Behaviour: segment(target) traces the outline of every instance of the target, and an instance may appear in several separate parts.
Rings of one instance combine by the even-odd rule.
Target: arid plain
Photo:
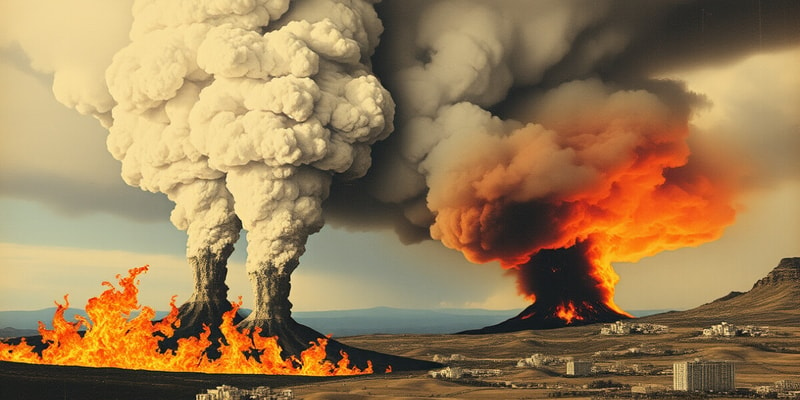
[[[481,379],[487,382],[497,382],[505,387],[478,386],[431,378],[424,372],[381,375],[330,382],[321,382],[293,387],[295,395],[303,399],[434,398],[473,399],[514,399],[547,398],[552,393],[576,390],[597,380],[610,380],[628,385],[649,384],[672,385],[672,375],[629,375],[609,373],[583,377],[566,377],[564,365],[538,368],[517,367],[517,362],[536,353],[593,361],[597,364],[651,365],[654,370],[671,368],[674,362],[700,359],[733,361],[736,365],[736,386],[747,388],[773,384],[776,380],[800,380],[800,327],[770,327],[771,336],[755,337],[709,338],[698,334],[703,326],[675,328],[668,334],[651,335],[604,336],[599,334],[600,324],[580,327],[489,335],[379,335],[344,338],[344,342],[358,347],[429,360],[436,354],[448,355],[457,354],[464,356],[464,360],[449,363],[463,368],[500,369],[501,375]],[[508,381],[516,386],[539,385],[547,388],[513,388],[505,386]],[[648,352],[632,353],[627,349],[644,349]]]
[[[558,397],[577,398],[630,395],[628,388],[611,393],[593,387],[603,384],[617,386],[656,385],[666,390],[672,388],[672,363],[697,359],[734,362],[736,372],[735,387],[751,390],[785,380],[800,383],[800,258],[786,258],[748,292],[734,292],[717,300],[686,311],[659,314],[629,321],[636,323],[668,326],[668,332],[656,334],[602,335],[603,324],[479,335],[455,334],[418,335],[410,334],[379,334],[336,338],[343,343],[357,348],[428,361],[436,360],[446,366],[476,373],[459,379],[432,378],[426,370],[406,371],[351,377],[320,378],[297,376],[203,374],[19,364],[0,362],[0,399],[17,399],[193,399],[196,394],[223,384],[246,388],[261,386],[292,389],[296,399],[528,399]],[[759,335],[714,336],[704,335],[703,330],[723,321],[745,329],[750,324]],[[565,362],[569,359],[591,361],[596,371],[592,375],[579,377],[567,376]],[[534,368],[523,361],[535,354],[547,361]]]

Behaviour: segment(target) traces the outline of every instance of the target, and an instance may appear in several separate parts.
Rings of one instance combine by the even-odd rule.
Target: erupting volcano
[[[65,321],[64,314],[69,305],[66,295],[64,304],[59,304],[53,319],[53,330],[48,329],[40,322],[41,342],[29,344],[24,337],[18,344],[0,343],[0,360],[44,364],[137,369],[184,372],[229,373],[329,376],[370,374],[374,370],[369,360],[365,369],[351,366],[347,353],[340,351],[337,363],[329,362],[326,347],[329,339],[319,338],[296,356],[284,358],[276,337],[262,337],[260,329],[239,331],[232,323],[240,304],[233,303],[230,310],[224,313],[219,327],[220,337],[213,342],[210,338],[211,330],[207,324],[203,326],[199,335],[177,339],[176,349],[164,351],[160,348],[161,342],[172,338],[180,324],[178,308],[171,302],[172,311],[160,321],[151,321],[155,315],[154,309],[138,305],[138,275],[147,271],[146,266],[129,270],[129,276],[118,276],[119,288],[108,282],[102,283],[109,288],[99,296],[91,299],[86,306],[87,318],[78,317],[76,322]],[[391,371],[391,366],[386,366],[386,372]]]
[[[610,287],[606,277],[598,274],[599,269],[590,255],[591,247],[589,243],[581,242],[570,248],[538,251],[529,261],[516,267],[516,271],[520,288],[533,303],[515,317],[495,325],[480,329],[461,332],[468,334],[499,333],[531,329],[547,329],[621,320],[632,317],[618,308],[613,301],[613,283]]]
[[[487,331],[545,328],[613,320],[629,317],[613,303],[614,287],[618,280],[612,262],[634,262],[662,251],[697,245],[717,239],[734,220],[735,168],[731,168],[700,139],[690,138],[691,117],[706,101],[677,82],[641,77],[610,76],[594,72],[624,52],[625,40],[607,48],[595,41],[599,32],[634,32],[640,28],[634,20],[618,21],[613,16],[626,14],[634,4],[600,2],[588,8],[565,2],[555,6],[531,2],[520,8],[515,2],[440,2],[419,3],[418,24],[407,28],[401,19],[385,21],[388,27],[394,22],[402,35],[389,28],[379,50],[393,62],[383,65],[387,86],[397,102],[398,130],[388,139],[384,156],[374,168],[376,197],[400,205],[409,223],[428,229],[431,237],[458,251],[473,263],[498,263],[517,278],[518,292],[534,303],[518,317]],[[402,6],[390,2],[388,15],[402,15]],[[564,18],[565,24],[553,24],[551,18]],[[390,187],[379,182],[399,182]],[[547,35],[536,30],[547,26]]]
[[[371,165],[371,146],[393,132],[394,101],[372,70],[370,61],[383,28],[370,0],[328,0],[293,2],[287,0],[199,1],[134,0],[128,45],[117,51],[105,72],[106,91],[75,107],[93,113],[109,131],[107,147],[113,157],[122,163],[122,176],[127,184],[166,195],[175,205],[170,217],[173,225],[187,233],[186,255],[194,281],[194,293],[176,312],[177,330],[161,347],[179,350],[182,339],[206,334],[213,343],[226,336],[223,327],[236,322],[238,329],[277,338],[282,357],[303,357],[310,343],[327,344],[327,350],[339,359],[345,350],[363,370],[368,360],[401,368],[426,368],[429,364],[347,347],[291,319],[290,276],[299,265],[308,237],[323,227],[322,205],[334,180],[347,181],[364,176]],[[247,270],[254,296],[253,311],[243,320],[227,300],[227,262],[243,229],[247,231]]]
[[[278,349],[273,358],[281,369],[300,368],[295,361],[313,353],[344,369],[351,360],[360,373],[370,368],[423,369],[433,364],[350,348],[292,319],[291,274],[300,266],[308,238],[324,227],[323,211],[352,225],[391,222],[406,241],[434,239],[475,263],[495,263],[517,278],[517,291],[532,304],[515,318],[468,334],[571,326],[631,317],[614,303],[615,262],[634,262],[660,252],[714,241],[735,218],[736,171],[713,148],[712,140],[694,134],[693,113],[710,103],[678,81],[653,78],[661,76],[630,60],[637,39],[672,6],[668,1],[643,7],[637,2],[438,1],[314,0],[133,0],[130,40],[104,65],[103,90],[72,88],[56,76],[53,87],[61,101],[100,120],[109,133],[106,144],[127,184],[164,195],[175,204],[169,220],[187,234],[186,257],[194,284],[192,295],[161,323],[151,323],[148,309],[126,323],[139,324],[151,352],[183,357],[188,341],[220,345],[220,359],[263,353],[265,344]],[[253,312],[244,319],[228,298],[227,264],[243,229],[247,234],[246,270],[254,296]],[[69,359],[52,355],[68,344],[89,340],[103,330],[96,328],[82,339],[76,330],[91,323],[57,321],[64,335],[41,331],[52,360]],[[188,362],[204,366],[212,348],[195,352]],[[245,332],[263,335],[243,340]],[[236,347],[245,341],[257,347]]]
[[[559,326],[611,321],[628,316],[613,303],[614,287],[618,279],[611,262],[633,262],[661,251],[695,245],[716,239],[736,215],[731,204],[732,191],[722,171],[691,154],[688,142],[688,110],[674,106],[648,91],[616,90],[595,80],[567,83],[542,96],[532,118],[539,122],[523,125],[501,120],[473,107],[461,104],[446,108],[432,124],[463,127],[459,121],[471,118],[470,130],[445,138],[432,149],[421,165],[432,185],[427,195],[428,205],[436,212],[431,234],[447,246],[461,251],[469,260],[481,263],[496,261],[517,276],[519,292],[535,302],[516,319],[496,329],[552,328]]]
[[[243,227],[247,232],[247,269],[255,299],[252,312],[246,319],[234,318],[240,329],[260,329],[265,335],[276,336],[285,356],[299,356],[310,344],[326,336],[295,322],[291,317],[290,276],[297,267],[308,237],[323,226],[322,206],[335,175],[344,180],[362,177],[371,164],[370,145],[386,137],[393,129],[394,102],[371,71],[369,60],[377,44],[382,27],[370,2],[329,0],[291,5],[288,0],[170,2],[139,0],[134,3],[130,45],[117,52],[105,76],[114,105],[110,112],[99,116],[109,126],[108,149],[122,164],[122,176],[128,184],[165,195],[176,204],[170,218],[175,226],[188,233],[187,256],[195,282],[193,295],[177,312],[181,324],[175,338],[197,335],[204,324],[212,327],[211,338],[218,338],[222,315],[232,308],[227,298],[226,263]],[[362,363],[369,352],[349,351]],[[329,349],[340,350],[347,346],[329,340]]]

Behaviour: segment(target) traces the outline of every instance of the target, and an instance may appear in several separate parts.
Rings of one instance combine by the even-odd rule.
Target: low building
[[[591,375],[593,365],[592,361],[585,361],[574,360],[566,362],[566,375],[571,376],[586,376]]]
[[[261,386],[251,389],[241,389],[227,385],[223,385],[213,389],[207,389],[206,393],[197,394],[194,400],[291,400],[295,398],[291,389],[285,389],[276,393],[272,391],[270,387]]]
[[[621,320],[611,324],[606,324],[601,328],[600,335],[618,335],[641,334],[662,334],[669,333],[669,327],[665,325],[646,323],[625,322]]]
[[[664,385],[652,384],[644,384],[638,385],[631,386],[631,394],[643,394],[647,395],[657,393],[665,392],[668,389]]]
[[[553,365],[557,364],[564,363],[563,359],[558,357],[536,353],[530,357],[519,360],[517,364],[518,367],[533,367],[538,368],[547,365]]]
[[[459,367],[446,367],[439,370],[433,370],[428,372],[428,375],[433,378],[452,379],[459,379],[463,377],[480,378],[482,377],[497,376],[501,374],[501,369],[467,369]]]
[[[704,361],[697,360],[693,361],[681,362],[674,363],[673,368],[673,390],[693,392],[698,391],[705,392],[709,391],[720,392],[730,392],[735,391],[735,364],[727,361]]]
[[[463,369],[459,367],[446,367],[440,370],[433,370],[428,372],[429,376],[433,378],[456,379],[460,379],[463,375]]]
[[[787,380],[781,380],[774,383],[774,387],[780,392],[792,391],[796,391],[800,390],[800,382],[793,381]]]
[[[746,325],[746,326],[739,327],[734,324],[724,322],[719,323],[721,324],[713,325],[709,328],[703,329],[703,336],[720,336],[725,337],[744,336],[757,337],[769,335],[769,327],[763,326]]]
[[[609,324],[604,324],[600,332],[601,335],[625,335],[630,334],[630,329],[628,325],[622,321],[616,321],[615,323]]]
[[[736,326],[723,321],[719,324],[713,325],[709,328],[703,329],[703,336],[716,336],[731,337],[736,336],[737,332]]]
[[[439,354],[435,354],[433,357],[433,361],[435,362],[442,363],[447,363],[453,361],[463,361],[467,358],[462,355],[458,354],[452,354],[449,356]]]
[[[789,394],[795,392],[800,391],[800,383],[798,382],[787,380],[776,381],[773,385],[767,385],[755,387],[758,394],[764,395],[769,393],[780,394]]]

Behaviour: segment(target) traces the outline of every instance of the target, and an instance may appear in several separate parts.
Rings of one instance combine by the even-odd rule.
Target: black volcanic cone
[[[326,348],[327,358],[335,363],[342,359],[341,352],[347,353],[351,366],[356,366],[363,370],[367,367],[368,361],[372,362],[374,373],[382,373],[390,366],[393,371],[427,370],[443,366],[438,363],[398,356],[352,347],[333,339],[328,339]],[[260,321],[259,328],[263,329],[260,335],[265,336],[278,336],[278,343],[282,349],[281,357],[287,358],[293,355],[299,358],[301,353],[308,348],[312,342],[316,343],[321,338],[327,337],[308,326],[298,323],[292,317],[281,320]]]
[[[178,340],[183,338],[194,337],[199,337],[204,331],[205,326],[209,327],[210,333],[208,338],[212,344],[206,351],[209,358],[217,358],[221,355],[218,350],[220,341],[223,337],[219,327],[222,322],[222,317],[224,313],[230,311],[232,307],[231,303],[226,300],[220,301],[187,302],[179,307],[179,311],[178,318],[180,325],[171,337],[165,338],[159,344],[160,350],[164,351],[168,349],[176,350],[178,346]],[[239,323],[244,317],[238,312],[234,315],[233,324]]]
[[[482,334],[511,332],[523,330],[552,329],[570,326],[576,326],[604,322],[612,322],[631,317],[613,310],[603,301],[608,295],[605,288],[598,279],[592,275],[595,269],[589,256],[590,246],[589,242],[579,242],[574,247],[540,251],[531,257],[528,262],[519,266],[517,272],[518,284],[523,293],[535,295],[536,301],[515,317],[498,324],[478,329],[459,332],[465,334]],[[569,321],[558,317],[559,310],[569,310],[574,309],[575,317]]]
[[[282,349],[281,355],[284,359],[292,356],[298,357],[313,343],[326,336],[304,325],[297,323],[291,316],[292,305],[289,298],[291,288],[290,273],[298,264],[298,260],[293,260],[281,270],[267,263],[262,268],[249,272],[250,279],[255,285],[254,299],[255,307],[251,313],[236,326],[241,330],[246,329],[253,333],[258,328],[261,336],[277,336],[278,343]],[[367,361],[372,361],[374,372],[383,372],[390,364],[393,370],[415,370],[435,368],[440,364],[390,355],[351,347],[334,340],[328,340],[326,350],[328,359],[337,363],[342,357],[339,352],[343,351],[347,353],[351,364],[363,369],[367,367]]]

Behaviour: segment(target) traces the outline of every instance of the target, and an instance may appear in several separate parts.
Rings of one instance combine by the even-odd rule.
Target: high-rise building
[[[725,361],[689,361],[683,362],[673,363],[673,386],[674,390],[685,391],[703,391],[730,392],[735,390],[735,367],[734,363]]]
[[[566,375],[571,376],[586,376],[591,375],[593,365],[592,361],[568,361],[566,365]]]

